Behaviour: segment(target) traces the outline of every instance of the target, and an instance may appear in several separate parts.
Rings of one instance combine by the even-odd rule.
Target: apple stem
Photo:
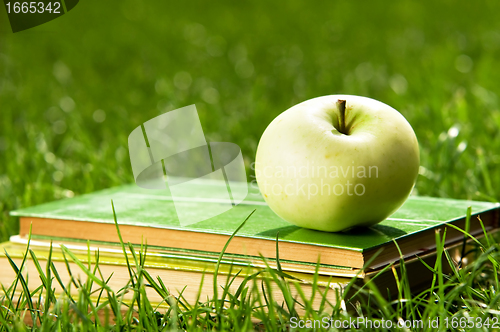
[[[346,100],[340,100],[340,98],[337,102],[337,106],[339,113],[339,132],[346,134],[345,121],[345,120]]]

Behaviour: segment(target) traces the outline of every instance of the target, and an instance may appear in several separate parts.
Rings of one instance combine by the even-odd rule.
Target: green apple
[[[387,218],[405,202],[415,184],[419,168],[419,149],[416,136],[410,124],[398,111],[379,101],[364,97],[348,95],[331,95],[311,99],[294,106],[282,113],[272,121],[261,137],[256,154],[255,173],[259,188],[270,208],[284,220],[302,227],[331,232],[346,230],[352,227],[373,225]]]

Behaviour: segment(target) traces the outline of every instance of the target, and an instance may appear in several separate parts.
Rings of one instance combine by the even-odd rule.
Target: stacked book
[[[336,304],[339,292],[349,283],[361,286],[366,282],[374,282],[387,295],[397,291],[394,273],[404,261],[409,284],[415,290],[427,286],[432,274],[422,261],[433,267],[436,255],[436,231],[444,240],[445,246],[460,254],[465,235],[456,228],[462,229],[475,236],[483,235],[483,226],[488,231],[497,230],[499,220],[499,204],[482,202],[413,196],[393,215],[379,224],[366,228],[358,228],[338,233],[328,233],[301,228],[283,221],[268,207],[260,195],[252,190],[244,201],[217,216],[188,225],[181,225],[175,212],[180,203],[184,211],[206,211],[224,203],[217,200],[192,198],[188,193],[184,199],[174,201],[171,196],[160,190],[144,190],[133,184],[10,212],[20,218],[20,233],[1,245],[0,264],[0,282],[7,290],[17,276],[10,259],[19,267],[23,263],[28,288],[33,290],[40,286],[37,267],[33,259],[35,255],[43,270],[49,257],[57,272],[61,284],[55,288],[58,293],[78,291],[70,285],[75,278],[86,279],[98,260],[100,279],[107,280],[107,286],[115,292],[125,289],[130,279],[130,266],[134,256],[143,256],[142,265],[154,280],[161,280],[172,296],[177,297],[182,293],[182,298],[189,303],[214,296],[214,279],[223,287],[229,286],[229,291],[234,291],[252,275],[258,282],[269,278],[270,291],[277,302],[284,301],[280,290],[266,271],[276,270],[290,286],[290,290],[297,302],[308,300],[316,307]],[[201,192],[211,192],[219,183],[199,180],[192,189]],[[160,304],[166,301],[165,296],[151,287],[146,287],[149,300]],[[28,241],[32,254],[27,254]],[[471,218],[466,218],[469,207]]]

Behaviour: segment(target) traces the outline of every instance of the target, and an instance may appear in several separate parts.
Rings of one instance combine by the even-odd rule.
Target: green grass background
[[[317,2],[295,1],[221,1],[217,2],[147,1],[102,1],[84,0],[64,16],[36,28],[12,34],[4,8],[0,11],[0,241],[17,232],[17,220],[8,216],[10,210],[92,191],[133,181],[127,146],[127,135],[141,123],[164,112],[195,103],[208,141],[232,141],[242,148],[249,175],[260,135],[273,118],[296,103],[322,95],[341,93],[363,95],[380,100],[399,110],[413,126],[420,143],[422,169],[415,189],[421,195],[487,200],[498,200],[500,153],[499,71],[500,48],[500,3],[493,1],[401,1],[395,2],[341,1]]]

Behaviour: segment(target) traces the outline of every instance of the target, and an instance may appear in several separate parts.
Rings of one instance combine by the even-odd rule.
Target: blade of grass
[[[223,301],[219,308],[218,301],[218,294],[217,296],[218,286],[217,277],[220,266],[221,261],[224,254],[231,241],[237,233],[246,223],[256,210],[257,209],[254,209],[233,233],[227,241],[225,245],[219,255],[215,269],[214,274],[213,280],[214,282],[213,286],[214,294],[213,294],[217,310],[216,312],[219,324],[221,324],[221,315],[223,303]],[[221,325],[218,326],[221,327]]]
[[[63,252],[70,257],[75,264],[91,279],[100,286],[107,290],[107,291],[112,292],[112,289],[100,279],[96,276],[68,249],[65,245],[61,244],[61,248]]]

